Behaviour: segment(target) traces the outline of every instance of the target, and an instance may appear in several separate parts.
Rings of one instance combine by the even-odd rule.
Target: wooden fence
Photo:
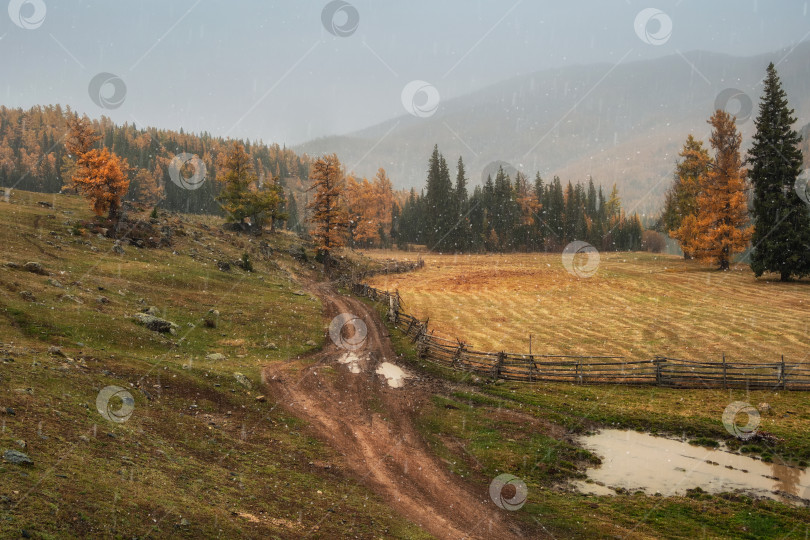
[[[382,303],[388,307],[387,318],[415,343],[419,356],[440,365],[490,378],[523,381],[552,381],[591,384],[599,383],[656,385],[666,387],[689,388],[725,388],[810,390],[810,365],[786,363],[783,357],[779,363],[732,363],[725,360],[721,362],[699,362],[659,356],[646,360],[628,361],[619,356],[584,356],[525,354],[502,352],[484,352],[471,349],[462,341],[439,336],[428,330],[428,321],[422,321],[404,312],[399,294],[377,289],[361,283],[353,283],[351,287],[354,294]]]

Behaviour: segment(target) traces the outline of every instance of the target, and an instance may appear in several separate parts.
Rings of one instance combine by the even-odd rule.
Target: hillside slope
[[[343,471],[340,455],[308,433],[305,424],[262,395],[261,367],[318,351],[324,335],[320,301],[301,291],[296,277],[313,271],[287,253],[299,240],[281,233],[264,238],[269,244],[223,232],[218,219],[160,213],[160,222],[174,230],[172,247],[146,250],[126,245],[118,255],[111,240],[81,232],[78,223],[91,217],[84,201],[76,197],[13,191],[7,202],[0,196],[0,391],[0,477],[0,537],[149,537],[296,538],[311,534],[327,538],[388,536],[418,538],[426,536]],[[178,325],[175,334],[154,332],[136,323],[132,316],[152,306],[157,315]],[[217,266],[237,260],[247,251],[256,270],[248,273],[233,265],[227,273]],[[11,451],[23,452],[33,460],[32,466],[13,464]],[[39,262],[42,274],[25,270],[26,262]],[[117,398],[101,392],[109,386],[119,387]]]
[[[671,178],[677,153],[689,132],[706,140],[709,130],[706,121],[713,111],[719,94],[730,87],[741,90],[751,101],[754,116],[760,92],[760,82],[769,61],[779,62],[778,70],[791,103],[799,115],[798,128],[805,124],[810,113],[810,43],[802,43],[796,48],[748,58],[741,58],[703,52],[676,54],[654,60],[570,67],[534,73],[509,80],[458,98],[441,101],[436,113],[427,119],[405,115],[352,134],[316,139],[295,148],[311,155],[335,151],[349,168],[370,177],[379,166],[385,167],[397,187],[423,187],[427,161],[434,144],[452,161],[459,155],[463,156],[472,183],[480,183],[482,170],[492,161],[505,160],[533,175],[538,169],[544,176],[559,175],[565,180],[582,180],[591,175],[598,184],[617,184],[627,207],[641,211],[656,209]],[[753,119],[739,121],[746,146],[753,131]],[[737,113],[741,103],[730,101],[727,110]]]

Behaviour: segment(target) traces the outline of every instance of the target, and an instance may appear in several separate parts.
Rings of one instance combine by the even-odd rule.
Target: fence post
[[[662,381],[661,366],[661,357],[656,356],[653,361],[655,363],[656,369],[656,384],[657,386],[661,386]]]
[[[452,362],[453,367],[461,367],[461,357],[464,350],[464,345],[461,341],[457,339],[459,345],[454,355]]]
[[[787,374],[785,368],[784,354],[781,357],[781,369],[780,374],[782,382],[782,388],[786,390],[787,380]]]
[[[495,379],[501,378],[501,373],[504,360],[506,356],[504,352],[498,352],[496,364],[493,368],[493,374]]]
[[[723,365],[723,389],[727,389],[727,371],[726,358],[724,352],[722,361]]]

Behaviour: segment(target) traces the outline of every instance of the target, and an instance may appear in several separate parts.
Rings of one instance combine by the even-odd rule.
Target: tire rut
[[[344,465],[354,478],[380,496],[396,511],[438,538],[518,538],[522,536],[516,522],[511,522],[490,500],[485,487],[469,485],[447,471],[445,466],[431,452],[414,426],[413,418],[433,394],[428,385],[417,378],[408,379],[403,388],[389,388],[384,379],[375,373],[378,363],[396,360],[385,326],[375,311],[356,299],[337,294],[328,285],[318,284],[310,287],[311,292],[322,299],[329,319],[340,313],[351,313],[363,320],[368,330],[362,349],[358,350],[360,373],[353,373],[338,361],[346,352],[327,339],[327,345],[312,360],[272,365],[265,368],[263,378],[270,391],[289,412],[308,421],[315,434],[343,455]],[[321,373],[322,367],[334,367],[335,373]]]

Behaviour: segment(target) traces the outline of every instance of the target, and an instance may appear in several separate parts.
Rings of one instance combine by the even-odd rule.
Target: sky
[[[343,0],[229,1],[223,0],[99,1],[9,0],[7,13],[0,9],[0,104],[10,107],[60,103],[92,117],[107,116],[116,121],[293,145],[321,136],[348,133],[406,113],[401,93],[413,81],[425,81],[436,89],[437,99],[446,100],[521,74],[577,64],[625,62],[701,50],[746,56],[787,48],[810,37],[810,17],[807,0],[762,1],[742,0],[641,2],[620,0],[581,2],[438,0]]]

